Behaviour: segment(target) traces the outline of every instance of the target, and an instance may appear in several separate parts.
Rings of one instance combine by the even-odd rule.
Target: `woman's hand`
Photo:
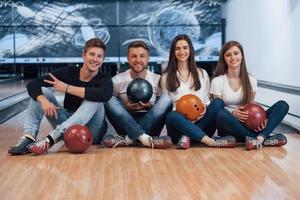
[[[260,132],[261,131],[266,127],[268,119],[267,121],[267,118],[264,122],[255,129],[253,130],[256,132]]]
[[[237,118],[240,122],[244,123],[248,118],[248,113],[244,111],[244,107],[242,106],[239,107],[233,111],[232,110],[232,115]]]

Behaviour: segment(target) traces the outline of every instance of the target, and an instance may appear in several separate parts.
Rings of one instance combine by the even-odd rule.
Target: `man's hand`
[[[141,100],[139,103],[141,105],[143,109],[148,110],[152,107],[152,105],[150,101],[149,101],[145,103],[144,104]]]
[[[44,95],[41,95],[37,97],[37,101],[41,104],[41,107],[45,115],[46,116],[52,118],[50,117],[55,117],[56,120],[58,117],[57,110],[61,108],[57,107],[47,99]]]
[[[55,76],[50,73],[49,72],[49,76],[54,80],[52,81],[48,80],[44,80],[44,82],[51,84],[52,84],[54,89],[59,92],[65,93],[67,89],[68,84],[65,83],[56,78]]]
[[[124,103],[125,108],[129,111],[133,111],[146,110],[150,109],[152,105],[151,104],[150,102],[145,103],[141,102],[135,103],[131,103],[128,99],[128,101]]]

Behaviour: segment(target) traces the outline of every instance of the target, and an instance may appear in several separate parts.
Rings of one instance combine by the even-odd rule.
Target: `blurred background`
[[[128,68],[127,59],[127,46],[131,41],[142,40],[150,46],[150,58],[149,69],[159,74],[163,72],[168,60],[168,53],[172,39],[179,34],[187,34],[191,37],[196,53],[196,59],[198,66],[204,68],[211,76],[217,62],[219,51],[224,42],[230,40],[237,40],[243,45],[245,53],[248,71],[258,79],[259,85],[256,101],[267,108],[279,99],[285,99],[290,105],[290,111],[283,124],[299,130],[300,107],[299,103],[300,85],[297,70],[300,65],[297,53],[300,42],[298,35],[300,35],[300,4],[298,0],[208,0],[188,1],[184,0],[148,1],[131,0],[107,1],[95,1],[91,0],[83,1],[58,0],[48,1],[34,1],[26,0],[22,1],[0,0],[0,109],[1,117],[0,122],[3,122],[25,109],[28,96],[25,87],[28,81],[61,67],[72,66],[81,66],[83,61],[81,57],[83,45],[89,39],[95,37],[101,38],[107,46],[106,58],[101,70],[108,73],[112,76]]]

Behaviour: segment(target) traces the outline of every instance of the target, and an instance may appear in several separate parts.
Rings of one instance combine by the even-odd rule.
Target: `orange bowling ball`
[[[78,124],[77,124],[69,127],[65,132],[64,137],[64,141],[66,146],[69,150],[70,152],[75,153],[82,153],[84,152],[89,148],[92,143],[93,137],[91,131],[85,126]]]
[[[190,94],[189,94],[182,96],[176,103],[176,111],[180,113],[186,118],[192,121],[197,120],[202,113],[203,113],[205,109],[205,105],[203,103],[200,98],[199,99],[196,95]]]
[[[253,130],[257,128],[266,120],[267,116],[266,112],[263,108],[263,107],[257,104],[253,103],[249,103],[245,105],[243,111],[244,111],[248,113],[248,117],[244,124],[249,130]]]

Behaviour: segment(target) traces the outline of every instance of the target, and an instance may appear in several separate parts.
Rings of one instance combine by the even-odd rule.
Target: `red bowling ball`
[[[245,105],[243,111],[247,112],[248,114],[248,118],[244,123],[247,128],[251,130],[253,130],[257,128],[266,120],[267,116],[266,112],[263,108],[263,107],[257,104],[253,103],[249,103]]]
[[[203,112],[205,108],[205,106],[201,100],[201,99],[196,96],[197,95],[190,94],[189,94],[182,96],[176,103],[176,111],[182,114],[183,116],[192,121],[197,120],[199,117]]]
[[[64,141],[66,146],[69,150],[70,152],[75,153],[82,153],[86,151],[90,146],[92,143],[93,136],[92,135],[91,131],[85,126],[78,124],[77,124],[69,127],[66,131],[64,135]]]

